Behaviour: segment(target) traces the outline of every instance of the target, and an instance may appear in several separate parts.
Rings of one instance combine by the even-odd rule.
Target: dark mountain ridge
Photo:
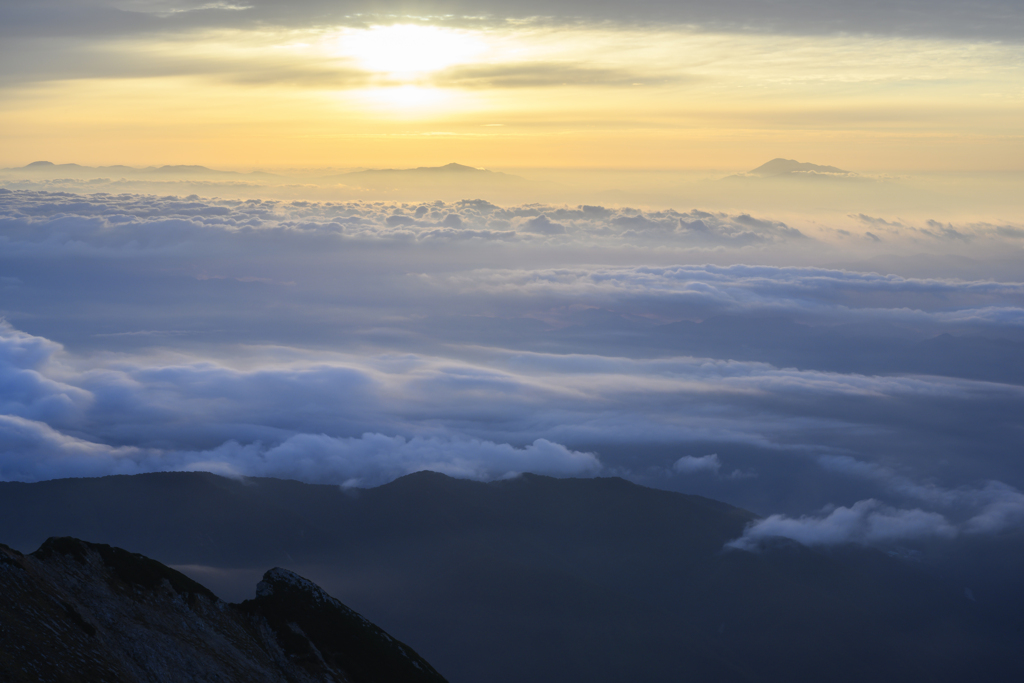
[[[418,472],[373,489],[353,489],[268,478],[231,479],[207,473],[166,473],[51,480],[34,483],[0,482],[0,532],[12,547],[29,550],[53,534],[99,539],[175,564],[224,564],[230,562],[266,566],[296,556],[334,554],[336,544],[375,544],[384,538],[418,539],[446,535],[526,534],[535,542],[548,532],[571,533],[575,539],[619,539],[626,543],[639,536],[635,524],[643,515],[660,522],[645,527],[663,532],[665,527],[708,552],[716,552],[756,517],[752,513],[706,498],[641,487],[619,478],[562,479],[526,474],[514,479],[484,483],[458,479],[432,472]]]
[[[0,544],[0,681],[60,681],[64,683],[176,683],[183,680],[228,683],[272,683],[404,681],[411,683],[444,683],[444,678],[411,649],[294,572],[278,568],[265,572],[255,598],[238,605],[224,603],[206,588],[182,574],[151,559],[117,548],[64,537],[48,539],[37,551],[27,556]]]
[[[288,565],[416,648],[452,681],[677,681],[682,674],[703,681],[898,681],[1017,680],[1024,668],[1017,653],[1024,644],[1024,626],[990,618],[984,587],[975,586],[977,601],[965,597],[964,585],[933,578],[916,563],[860,546],[824,551],[785,541],[760,554],[723,549],[756,515],[706,498],[646,488],[617,478],[561,479],[531,475],[485,484],[423,471],[370,490],[258,478],[228,479],[205,473],[171,473],[40,482],[32,484],[0,483],[0,536],[16,547],[31,547],[49,534],[74,535],[139,550],[200,580],[219,594],[242,599],[265,566]]]

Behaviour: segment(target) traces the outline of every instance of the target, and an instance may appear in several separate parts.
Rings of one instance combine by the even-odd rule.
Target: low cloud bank
[[[61,250],[82,253],[125,251],[134,253],[171,250],[199,240],[224,247],[241,243],[271,243],[284,241],[293,245],[355,241],[421,243],[463,241],[557,244],[604,243],[610,245],[671,243],[683,247],[756,247],[808,239],[800,230],[779,221],[723,212],[661,210],[657,211],[589,206],[572,208],[532,204],[504,207],[481,200],[411,203],[380,201],[319,202],[270,200],[204,199],[194,195],[183,198],[133,194],[45,192],[25,190],[0,192],[0,226],[6,236],[7,247],[35,251]]]
[[[374,368],[318,365],[302,368],[262,368],[245,373],[210,364],[101,368],[77,372],[60,361],[69,359],[58,344],[0,323],[0,480],[32,481],[69,476],[95,476],[198,468],[230,475],[274,476],[349,485],[377,485],[411,472],[428,469],[466,478],[489,480],[529,472],[559,476],[592,476],[602,468],[595,454],[574,451],[541,437],[523,447],[457,435],[402,437],[367,432],[356,438],[302,432],[304,427],[339,425],[339,411],[342,423],[384,421],[387,408],[373,407],[387,391],[386,382]],[[213,439],[226,434],[235,436],[212,450],[183,449],[188,433],[198,431]],[[82,384],[85,388],[48,378],[48,371]],[[124,440],[127,435],[134,444],[113,445],[102,440]],[[403,383],[412,392],[417,377]],[[456,404],[446,409],[465,416]],[[480,375],[472,383],[479,390]]]
[[[610,248],[626,246],[702,250],[720,254],[724,251],[789,251],[789,263],[796,257],[808,262],[825,253],[832,259],[900,253],[919,254],[922,247],[938,254],[1003,255],[1021,250],[1024,224],[981,222],[952,223],[926,219],[918,223],[876,218],[862,214],[806,220],[797,217],[798,226],[775,218],[723,211],[652,209],[579,205],[574,207],[540,204],[501,206],[480,199],[422,202],[372,201],[320,201],[265,199],[230,199],[148,195],[123,191],[98,192],[91,181],[72,192],[0,188],[0,222],[6,247],[33,252],[105,253],[124,251],[138,254],[172,250],[199,241],[225,248],[248,244],[328,245],[338,249],[338,241],[407,244],[483,243],[549,246],[586,244]]]
[[[341,438],[318,434],[297,434],[273,445],[258,442],[246,444],[230,441],[209,451],[181,451],[131,447],[114,447],[65,435],[41,422],[0,414],[0,481],[34,481],[64,477],[84,477],[164,471],[208,471],[226,476],[269,476],[315,483],[334,483],[346,486],[377,486],[414,471],[431,470],[458,477],[485,481],[509,477],[528,472],[560,477],[584,477],[596,475],[603,466],[594,454],[574,451],[541,438],[523,448],[475,439],[410,438],[367,433],[358,438]]]
[[[461,478],[491,480],[510,477],[526,472],[561,477],[584,477],[596,475],[601,469],[601,463],[594,454],[571,450],[541,438],[522,448],[481,440],[388,436],[380,434],[365,434],[358,438],[337,438],[324,435],[302,434],[291,437],[278,445],[267,448],[260,444],[242,445],[232,442],[206,453],[171,456],[190,459],[186,468],[203,469],[206,465],[211,471],[287,478],[305,481],[336,482],[346,486],[375,486],[416,471],[430,470]],[[207,456],[209,460],[190,460]]]

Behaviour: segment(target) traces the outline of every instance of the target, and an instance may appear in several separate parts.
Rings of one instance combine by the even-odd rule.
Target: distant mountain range
[[[219,170],[197,165],[172,165],[138,168],[122,165],[92,167],[75,164],[55,164],[48,161],[38,161],[19,168],[0,169],[0,182],[6,189],[35,190],[39,189],[78,192],[142,193],[247,198],[337,200],[459,201],[469,199],[481,199],[502,204],[551,200],[560,190],[556,183],[532,181],[518,176],[457,163],[411,168],[340,169],[336,168],[241,172]]]
[[[62,683],[177,683],[184,681],[216,681],[220,683],[445,683],[445,679],[414,651],[297,574],[277,567],[265,573],[254,598],[237,605],[224,603],[202,585],[151,559],[114,547],[64,537],[48,539],[37,551],[27,556],[0,544],[0,679],[7,683],[58,681]]]
[[[281,566],[309,578],[416,649],[453,683],[676,681],[906,681],[1024,681],[1024,621],[1017,598],[1005,590],[990,596],[983,585],[966,585],[934,577],[918,562],[860,546],[824,551],[785,541],[759,554],[723,548],[757,517],[750,512],[705,498],[646,488],[616,478],[558,479],[531,475],[483,484],[424,471],[369,490],[261,478],[229,479],[205,473],[172,473],[0,484],[0,540],[29,551],[49,536],[72,536],[132,549],[170,565],[234,601],[252,597],[251,588],[267,566]]]
[[[22,167],[2,169],[7,172],[33,177],[94,179],[103,177],[158,180],[215,178],[220,179],[255,179],[269,181],[286,181],[290,176],[260,171],[246,173],[219,170],[197,165],[169,165],[138,168],[122,165],[92,167],[71,163],[57,164],[47,161],[37,161]],[[456,163],[450,163],[439,167],[421,167],[405,169],[366,169],[335,174],[314,178],[312,182],[377,184],[381,182],[392,183],[398,182],[413,183],[433,182],[450,183],[454,181],[479,183],[524,182],[522,178],[513,175],[477,168]]]
[[[165,180],[171,178],[190,178],[214,176],[225,177],[270,179],[280,177],[274,174],[261,171],[246,173],[218,170],[196,165],[169,165],[138,168],[122,165],[91,167],[72,163],[58,164],[47,161],[36,161],[23,167],[2,169],[4,171],[35,176],[54,177],[64,177],[88,179],[103,177],[124,178],[146,177],[156,180]]]

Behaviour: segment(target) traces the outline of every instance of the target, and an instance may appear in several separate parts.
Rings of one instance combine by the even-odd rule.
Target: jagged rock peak
[[[329,595],[315,583],[287,569],[276,567],[266,572],[258,584],[256,593],[258,597],[269,597],[275,593],[275,586],[279,589],[283,586],[300,591],[307,594],[318,604],[326,603],[338,605],[338,601]]]

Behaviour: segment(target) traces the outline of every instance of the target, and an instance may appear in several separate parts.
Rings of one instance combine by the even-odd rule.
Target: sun
[[[398,78],[412,78],[458,64],[472,62],[485,51],[486,45],[480,37],[470,32],[434,26],[412,25],[390,25],[358,30],[348,30],[338,38],[337,49],[339,54],[356,60],[364,69]]]

